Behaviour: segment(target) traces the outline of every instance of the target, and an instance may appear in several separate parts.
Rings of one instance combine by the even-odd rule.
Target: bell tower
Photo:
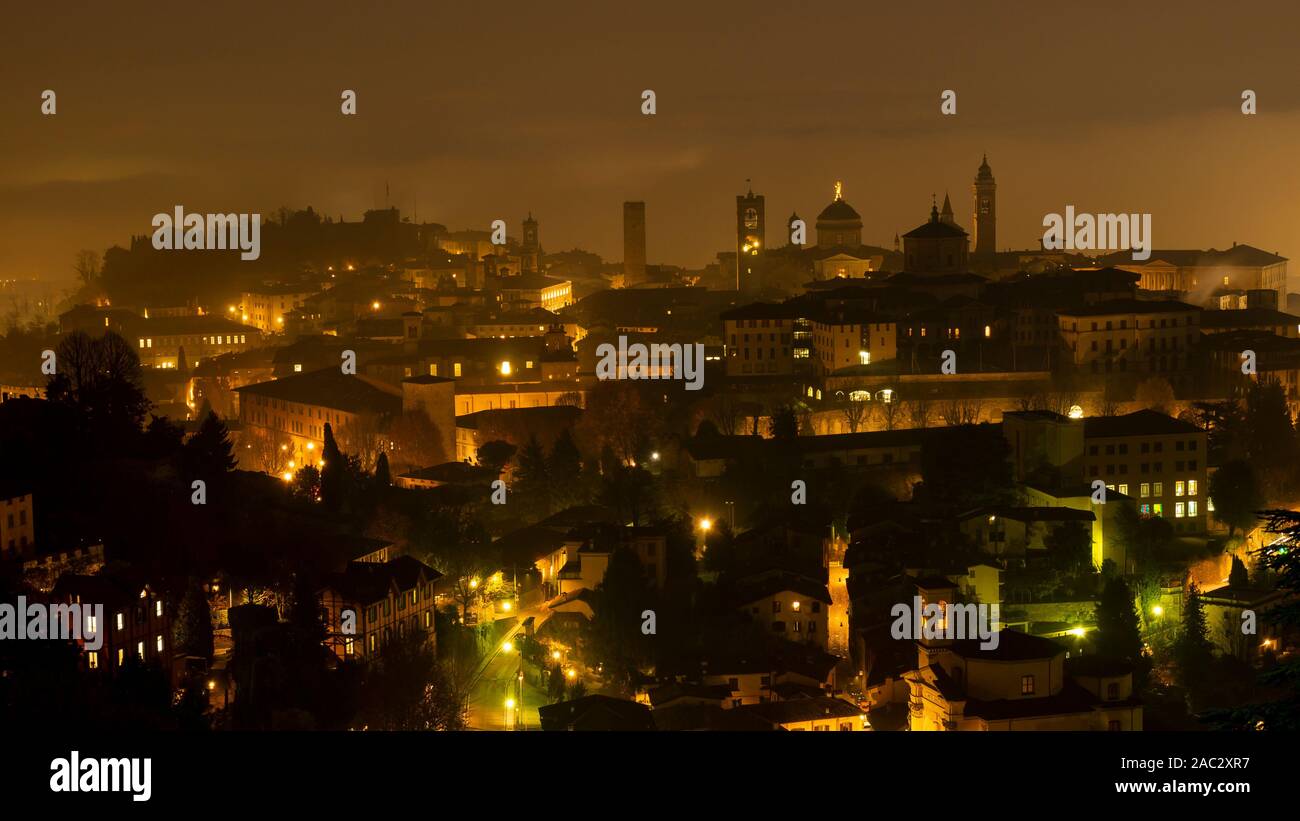
[[[756,286],[761,262],[766,245],[765,230],[765,198],[761,195],[755,195],[751,188],[747,188],[747,194],[736,196],[736,218],[737,290],[751,290]]]
[[[974,228],[974,267],[990,271],[994,269],[996,264],[996,183],[985,155],[973,184],[974,212],[973,222]]]

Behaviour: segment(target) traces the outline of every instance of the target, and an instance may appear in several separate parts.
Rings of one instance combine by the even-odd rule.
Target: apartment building
[[[99,649],[93,650],[81,646],[84,668],[91,671],[102,670],[115,677],[127,664],[138,663],[159,666],[172,676],[174,655],[171,606],[160,593],[148,584],[117,576],[64,574],[53,587],[54,600],[68,604],[103,605],[106,624],[93,626],[102,632],[103,642]]]
[[[431,645],[436,642],[434,584],[442,575],[414,557],[401,556],[384,562],[351,562],[345,571],[332,577],[320,592],[327,625],[326,644],[340,660],[364,659],[377,655],[389,642],[413,632],[422,632]]]
[[[286,315],[304,306],[309,298],[321,290],[318,286],[303,284],[278,284],[257,286],[241,294],[239,306],[226,306],[231,319],[237,318],[265,334],[280,333],[285,330]]]
[[[1189,355],[1199,339],[1201,308],[1181,302],[1169,300],[1152,301],[1121,299],[1058,312],[1061,336],[1073,364],[1082,371],[1096,374],[1125,373],[1178,375],[1190,368]]]
[[[28,554],[35,548],[33,497],[32,493],[15,490],[0,492],[0,558],[12,558]]]
[[[756,303],[726,311],[721,314],[724,330],[726,372],[729,376],[744,375],[788,375],[794,372],[794,352],[792,341],[794,330],[794,311],[784,304]]]
[[[137,317],[124,322],[120,333],[135,347],[142,366],[165,369],[193,369],[201,362],[224,354],[244,352],[259,347],[262,341],[262,334],[257,328],[219,316],[203,315],[146,318]],[[185,362],[179,361],[182,349],[185,354]]]
[[[896,359],[898,354],[897,330],[894,322],[868,313],[829,309],[810,317],[813,351],[819,373],[826,374],[845,368]]]
[[[1206,433],[1194,425],[1151,410],[1142,410],[1122,416],[1088,418],[1084,420],[1084,468],[1086,481],[1103,480],[1109,488],[1134,499],[1142,515],[1164,517],[1172,521],[1176,532],[1189,534],[1205,532],[1207,512],[1211,510],[1208,497]]]

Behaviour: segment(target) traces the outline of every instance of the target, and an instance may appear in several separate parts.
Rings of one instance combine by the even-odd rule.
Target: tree
[[[857,433],[867,415],[867,405],[863,402],[855,401],[851,397],[838,401],[839,409],[851,433]]]
[[[902,417],[902,406],[900,402],[892,400],[882,400],[879,404],[879,410],[885,430],[893,431]]]
[[[199,584],[191,582],[187,587],[178,607],[173,627],[174,648],[178,654],[201,657],[211,663],[214,652],[214,641],[210,607],[205,593]]]
[[[1115,518],[1118,541],[1124,548],[1128,564],[1142,572],[1154,566],[1166,552],[1175,539],[1175,532],[1172,524],[1162,516],[1142,516],[1133,504],[1122,504]]]
[[[366,726],[383,730],[429,731],[448,731],[464,729],[464,706],[444,670],[439,665],[426,633],[419,629],[409,629],[384,645],[378,657],[368,665],[361,697],[363,708],[358,718]]]
[[[214,412],[210,412],[201,423],[197,432],[184,446],[184,459],[189,476],[212,481],[218,480],[226,473],[234,469],[236,461],[233,455],[227,427]]]
[[[603,662],[610,685],[627,693],[634,684],[641,662],[648,659],[646,636],[641,633],[641,612],[654,606],[653,595],[647,584],[644,568],[636,554],[621,545],[613,550],[603,579],[596,588],[593,604],[593,651]]]
[[[78,415],[84,430],[97,450],[123,450],[135,442],[151,404],[145,395],[141,380],[141,366],[135,350],[119,335],[108,331],[100,338],[92,338],[80,330],[66,335],[56,348],[57,373],[49,378],[46,389],[47,400],[72,408]]]
[[[321,489],[321,473],[315,465],[307,465],[298,470],[293,479],[293,493],[311,501],[316,501],[320,499]]]
[[[562,508],[586,501],[582,485],[582,460],[581,455],[568,430],[564,429],[555,441],[547,460],[547,471],[551,484],[552,495],[558,506]]]
[[[517,452],[516,446],[507,442],[499,440],[491,440],[478,447],[476,454],[479,464],[493,470],[499,475],[505,468]]]
[[[946,424],[950,426],[972,425],[979,421],[980,411],[980,406],[978,402],[970,399],[955,398],[942,403],[940,407],[940,414]]]
[[[1246,393],[1244,415],[1244,429],[1247,458],[1257,471],[1264,489],[1274,495],[1280,494],[1292,477],[1298,459],[1295,432],[1285,392],[1276,380],[1267,379],[1251,383]]]
[[[1179,673],[1180,684],[1190,689],[1199,690],[1209,673],[1213,658],[1213,649],[1208,637],[1208,630],[1199,588],[1192,582],[1183,605],[1181,634],[1175,644],[1174,653]]]
[[[1136,386],[1135,401],[1141,406],[1167,414],[1175,400],[1175,394],[1171,385],[1167,379],[1158,376],[1145,379]]]
[[[381,488],[386,488],[392,486],[387,453],[382,451],[376,461],[376,465],[374,475],[375,484]]]
[[[324,463],[321,474],[320,493],[322,501],[329,510],[336,511],[341,507],[344,500],[347,467],[344,457],[335,440],[330,423],[326,422],[323,429],[323,440],[322,459]]]
[[[1135,668],[1135,688],[1139,681],[1145,679],[1145,663],[1138,616],[1134,603],[1134,596],[1125,581],[1118,576],[1107,580],[1095,612],[1097,626],[1096,645],[1100,654],[1131,663]]]
[[[1059,572],[1071,576],[1092,570],[1092,535],[1089,527],[1083,522],[1069,521],[1063,523],[1048,534],[1045,543],[1050,561]]]
[[[535,516],[545,516],[551,512],[552,500],[552,480],[544,450],[535,435],[531,435],[521,451],[514,475],[514,488],[517,494]]]
[[[989,505],[1013,503],[1015,495],[1009,443],[996,427],[982,424],[957,427],[939,428],[932,431],[922,444],[920,464],[923,483],[920,489],[928,501],[962,510]]]
[[[1256,519],[1255,512],[1265,503],[1252,464],[1243,460],[1235,460],[1222,465],[1210,479],[1209,495],[1214,505],[1214,516],[1229,526],[1229,539],[1240,529],[1244,533],[1254,525]]]
[[[1229,578],[1229,585],[1233,587],[1242,588],[1249,586],[1249,576],[1248,571],[1243,561],[1238,556],[1233,555],[1231,559],[1231,568]]]
[[[362,470],[368,472],[372,470],[381,451],[385,439],[380,430],[380,423],[377,417],[371,414],[362,414],[343,426],[338,433],[341,448],[345,449],[348,454],[358,459]]]
[[[454,453],[449,454],[444,451],[442,431],[422,407],[401,414],[388,429],[388,439],[391,443],[391,465],[402,471],[423,468],[451,461],[454,457]]]
[[[1231,709],[1212,711],[1203,718],[1222,729],[1270,730],[1286,732],[1300,730],[1300,660],[1292,653],[1268,668],[1259,676],[1259,684],[1279,694],[1268,701],[1258,701]],[[1270,621],[1290,626],[1300,622],[1300,550],[1295,549],[1300,542],[1300,513],[1286,510],[1269,510],[1264,512],[1266,532],[1279,535],[1258,550],[1260,565],[1276,575],[1278,589],[1288,594],[1281,603],[1270,611]],[[1239,621],[1234,627],[1240,629]]]
[[[95,286],[100,278],[101,268],[101,256],[93,250],[82,250],[77,253],[73,267],[79,282],[84,286]]]
[[[933,410],[932,406],[929,400],[923,397],[912,400],[908,403],[909,421],[912,428],[923,429],[929,427],[932,418]]]

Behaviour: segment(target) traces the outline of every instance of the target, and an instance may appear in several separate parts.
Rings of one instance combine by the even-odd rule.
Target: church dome
[[[835,185],[835,193],[832,202],[821,211],[817,219],[818,223],[829,222],[856,222],[860,225],[861,217],[842,197],[842,184],[837,181]]]
[[[860,215],[847,203],[841,199],[833,200],[833,201],[821,211],[818,217],[818,221],[847,221],[860,220]]]

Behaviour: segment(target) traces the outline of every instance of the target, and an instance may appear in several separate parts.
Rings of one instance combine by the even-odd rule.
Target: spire
[[[841,181],[836,181],[834,188],[834,201],[840,201],[842,198],[842,185]]]
[[[943,223],[954,224],[954,217],[948,193],[946,191],[945,195],[945,199],[940,218]]]
[[[932,205],[930,222],[935,223],[939,222],[940,217],[938,211],[936,195],[932,193]]]

